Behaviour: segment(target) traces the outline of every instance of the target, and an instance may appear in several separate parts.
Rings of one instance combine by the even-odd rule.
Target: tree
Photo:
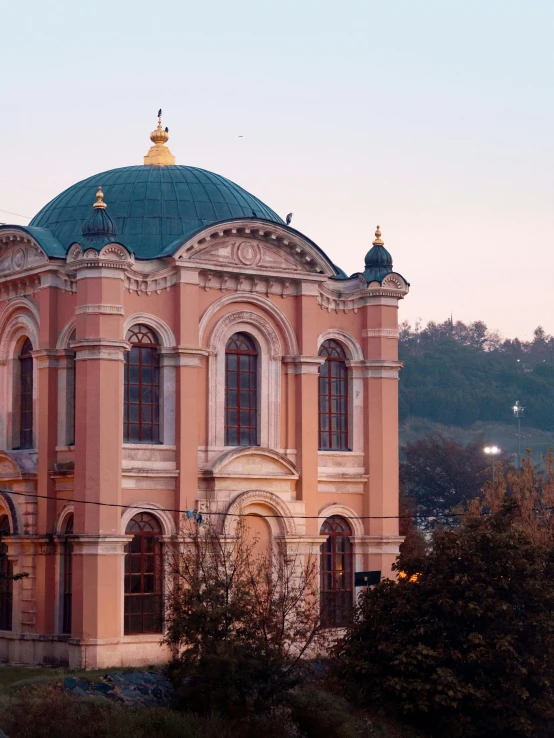
[[[404,449],[404,460],[400,465],[400,476],[402,488],[406,497],[412,499],[416,515],[438,518],[447,523],[453,522],[454,518],[443,518],[479,495],[488,475],[487,468],[489,463],[483,453],[484,439],[480,438],[467,445],[438,433],[435,433],[409,444]]]
[[[337,671],[348,695],[362,704],[383,704],[437,735],[447,735],[451,738],[497,737],[510,738],[551,736],[554,717],[554,552],[551,538],[548,545],[537,544],[522,525],[518,500],[509,498],[491,515],[470,515],[458,528],[437,530],[427,553],[422,556],[401,556],[396,567],[404,575],[396,581],[386,580],[362,596],[355,620],[337,650]]]
[[[188,703],[200,712],[220,712],[242,716],[253,710],[263,710],[269,707],[277,696],[295,686],[303,675],[306,654],[323,643],[325,637],[319,621],[319,602],[317,594],[317,561],[312,557],[276,546],[270,551],[260,553],[257,540],[249,535],[246,518],[240,518],[234,536],[225,536],[211,523],[203,529],[189,526],[183,533],[181,545],[168,549],[167,560],[169,583],[166,641],[173,653],[172,671],[178,686],[178,699],[184,704]]]

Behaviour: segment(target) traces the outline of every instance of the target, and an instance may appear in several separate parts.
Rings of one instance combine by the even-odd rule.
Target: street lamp
[[[521,466],[521,418],[523,417],[525,408],[520,405],[519,401],[516,401],[512,409],[518,424],[518,468],[522,467]]]
[[[495,482],[495,456],[501,453],[501,449],[496,446],[488,446],[484,448],[484,452],[488,455],[492,455],[492,479],[493,485]]]

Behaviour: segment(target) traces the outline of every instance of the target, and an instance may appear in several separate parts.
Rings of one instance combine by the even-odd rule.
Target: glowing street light
[[[501,449],[496,446],[488,446],[484,448],[484,452],[488,455],[492,455],[492,479],[493,485],[495,482],[495,456],[501,453]]]
[[[518,469],[521,465],[521,418],[523,417],[525,408],[519,404],[517,400],[512,408],[514,415],[517,420],[518,426]]]

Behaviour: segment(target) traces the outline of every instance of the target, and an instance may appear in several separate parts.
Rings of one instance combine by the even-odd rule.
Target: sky
[[[550,0],[379,1],[237,0],[100,2],[0,0],[3,62],[0,77],[0,210],[0,221],[24,224],[49,200],[75,182],[107,169],[142,163],[160,106],[170,130],[169,146],[178,162],[215,171],[242,185],[283,216],[293,211],[292,225],[312,239],[349,274],[361,270],[378,223],[397,270],[411,283],[411,292],[401,305],[401,320],[482,320],[508,337],[530,338],[537,324],[554,334],[551,279],[554,274],[553,188],[554,182],[554,3]]]

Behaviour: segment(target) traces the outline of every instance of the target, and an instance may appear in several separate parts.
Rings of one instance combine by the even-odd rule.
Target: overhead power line
[[[10,211],[6,210],[0,208],[0,212],[28,219],[32,219],[32,216],[30,216]]]
[[[54,497],[45,495],[33,494],[21,492],[9,491],[7,494],[20,496],[30,498],[69,502],[74,503],[94,505],[104,507],[112,507],[128,509],[134,509],[156,513],[160,513],[160,508],[150,508],[142,506],[101,502],[89,500],[81,500],[70,498]],[[439,515],[407,515],[385,516],[358,516],[357,519],[362,520],[408,519],[438,519],[448,517],[464,517],[467,513],[442,513]],[[270,514],[263,517],[269,518],[284,519],[307,520],[312,519],[319,520],[322,516],[282,515],[274,515]],[[240,517],[244,517],[244,513],[230,513],[223,511],[207,511],[201,510],[202,516],[213,515]],[[182,514],[186,514],[189,511],[179,509],[163,508],[163,511]]]

